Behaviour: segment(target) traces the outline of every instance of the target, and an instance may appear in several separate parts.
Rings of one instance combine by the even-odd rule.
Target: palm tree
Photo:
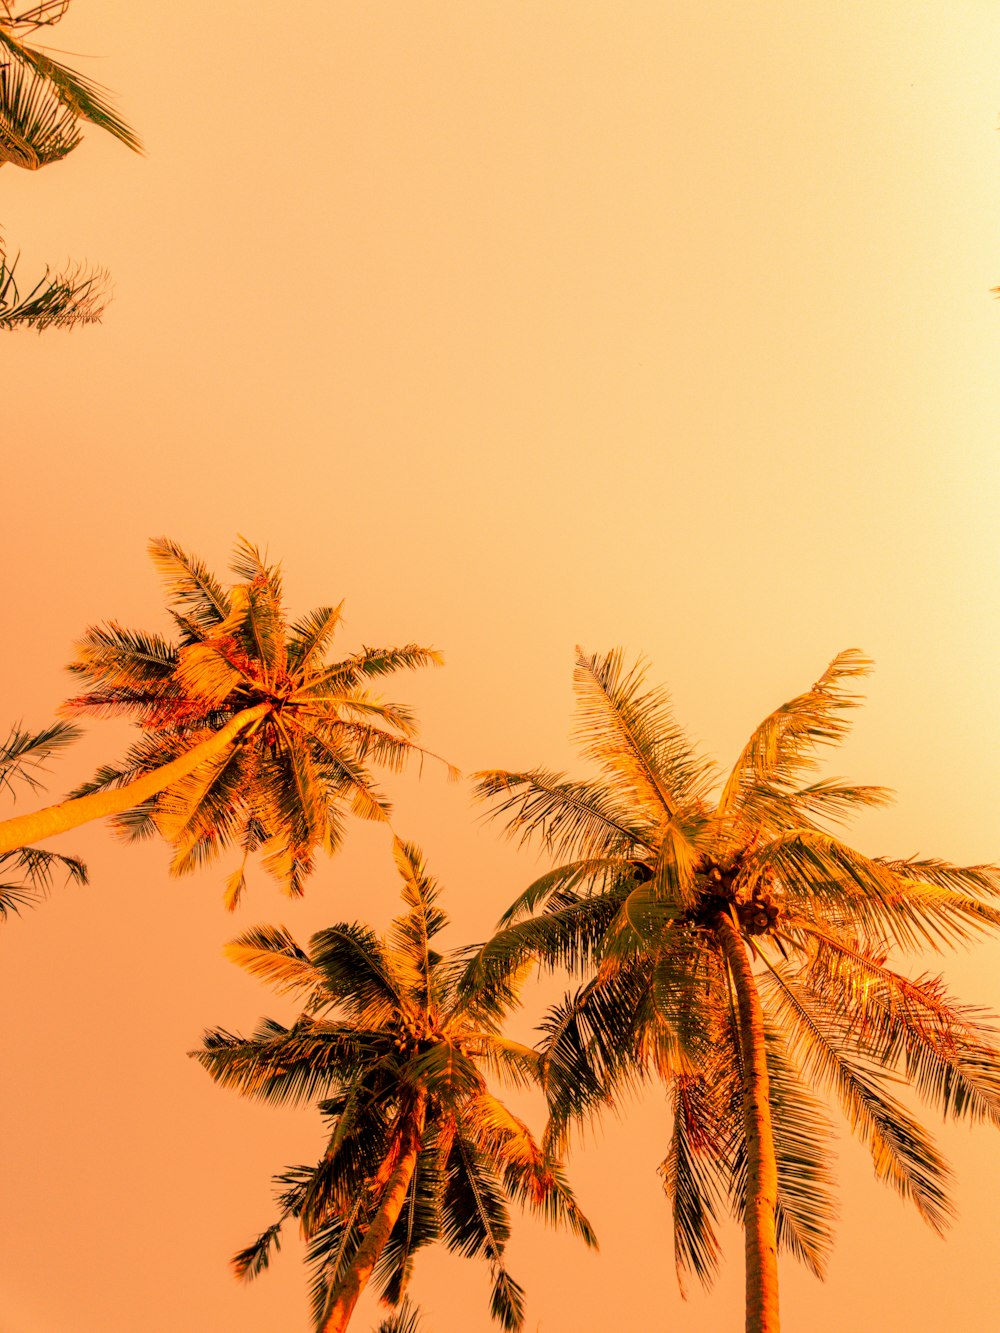
[[[329,646],[342,618],[342,606],[318,608],[289,626],[283,608],[280,570],[244,540],[237,545],[232,568],[241,582],[225,589],[201,562],[164,538],[151,542],[150,553],[164,577],[179,641],[109,623],[88,629],[69,668],[90,688],[65,706],[72,715],[126,716],[143,732],[119,764],[105,766],[66,802],[0,824],[0,854],[108,815],[125,838],[140,839],[158,832],[174,846],[173,873],[185,874],[236,844],[242,857],[226,884],[226,903],[233,909],[244,889],[247,859],[259,849],[265,867],[291,895],[301,894],[317,846],[333,853],[342,839],[344,806],[365,819],[386,820],[391,807],[368,773],[369,760],[395,771],[419,748],[414,742],[415,722],[405,707],[382,701],[366,688],[370,678],[440,662],[439,653],[413,644],[392,648],[365,648],[338,661],[328,661]]]
[[[1000,868],[866,856],[830,832],[827,824],[888,799],[883,789],[814,779],[818,748],[839,742],[848,729],[844,713],[858,701],[846,685],[871,667],[859,652],[840,653],[810,690],[779,708],[756,729],[720,789],[714,772],[675,723],[664,691],[645,687],[641,665],[628,671],[620,653],[577,658],[575,679],[583,755],[598,767],[598,778],[582,782],[544,771],[479,773],[477,792],[522,840],[537,837],[560,864],[524,891],[471,963],[465,984],[477,993],[497,987],[531,958],[586,974],[585,983],[546,1016],[542,1049],[543,1077],[551,1109],[550,1144],[561,1147],[569,1127],[655,1074],[667,1083],[673,1107],[674,1131],[661,1171],[673,1206],[676,1267],[710,1282],[720,1254],[713,1223],[727,1206],[745,1228],[747,1330],[771,1333],[779,1328],[776,1250],[787,1248],[821,1276],[831,1237],[829,1122],[812,1088],[831,1094],[871,1153],[877,1176],[899,1190],[939,1232],[949,1218],[948,1170],[925,1130],[889,1091],[902,1082],[946,1115],[1000,1123],[1000,1054],[996,1031],[975,1011],[952,1000],[939,977],[908,978],[888,966],[889,951],[942,947],[999,926]]]
[[[33,847],[23,847],[0,855],[0,918],[19,912],[21,908],[36,903],[50,888],[54,873],[61,868],[69,879],[80,884],[88,883],[86,866],[77,858]],[[36,791],[41,784],[39,774],[45,771],[47,760],[78,738],[79,729],[64,722],[60,722],[34,733],[13,725],[4,741],[0,742],[0,791],[16,796],[18,784]]]
[[[296,1219],[308,1244],[315,1326],[324,1333],[341,1333],[372,1275],[389,1304],[401,1302],[418,1249],[440,1239],[454,1252],[487,1259],[493,1278],[492,1315],[508,1330],[522,1327],[524,1294],[503,1264],[510,1227],[507,1200],[526,1204],[553,1222],[565,1222],[590,1246],[595,1238],[565,1182],[560,1165],[540,1149],[528,1129],[488,1088],[484,1071],[521,1087],[537,1080],[538,1058],[532,1050],[501,1036],[500,1023],[517,1001],[518,977],[485,992],[456,990],[463,964],[440,954],[431,942],[448,920],[437,904],[438,890],[413,844],[393,844],[405,908],[382,940],[365,925],[341,923],[315,935],[304,952],[284,929],[258,926],[229,945],[230,958],[280,991],[302,996],[305,1008],[290,1028],[266,1018],[250,1039],[211,1030],[195,1055],[217,1082],[272,1103],[300,1102],[317,1096],[330,1139],[317,1164],[294,1167],[277,1176],[279,1218],[232,1261],[238,1276],[251,1279],[266,1268],[286,1220]]]
[[[141,141],[109,103],[105,89],[57,61],[50,54],[24,40],[30,33],[57,23],[68,11],[70,0],[46,0],[19,10],[11,0],[0,0],[0,164],[9,163],[34,171],[67,155],[80,142],[80,121],[88,122],[107,132],[134,151],[141,151]]]

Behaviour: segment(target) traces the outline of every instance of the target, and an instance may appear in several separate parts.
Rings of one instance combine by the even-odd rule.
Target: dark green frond
[[[573,972],[580,972],[598,958],[601,944],[609,927],[618,914],[622,893],[573,901],[538,916],[522,920],[495,935],[471,959],[462,982],[463,989],[481,991],[504,986],[531,958],[548,968],[564,967]]]
[[[623,968],[609,978],[588,983],[549,1009],[539,1026],[543,1036],[539,1044],[542,1081],[551,1112],[547,1139],[557,1149],[564,1143],[568,1127],[634,1092],[645,1080],[647,1073],[647,1052],[644,1037],[644,1020],[648,1011],[649,974],[635,968]]]
[[[59,160],[73,150],[81,139],[77,115],[56,93],[49,79],[39,72],[31,62],[10,55],[0,59],[0,164],[8,162],[23,168],[34,170]]]
[[[88,628],[76,645],[76,655],[67,667],[69,671],[81,677],[92,687],[100,687],[101,691],[123,691],[123,704],[131,694],[138,694],[144,701],[151,697],[176,697],[178,691],[172,680],[178,664],[178,651],[158,634],[127,629],[113,622]]]
[[[574,782],[557,773],[540,770],[520,773],[497,771],[475,773],[474,797],[492,805],[487,818],[504,820],[508,834],[525,844],[537,835],[545,850],[558,857],[570,860],[627,857],[639,848],[655,852],[658,842],[649,820],[637,819],[624,801],[613,798],[602,784]]]
[[[16,796],[16,783],[20,782],[32,790],[38,790],[42,784],[38,775],[47,771],[47,761],[78,739],[83,734],[79,728],[67,722],[57,722],[36,732],[30,732],[17,725],[11,726],[6,738],[0,742],[0,792],[5,790]]]
[[[441,1037],[429,1041],[408,1060],[401,1072],[402,1080],[410,1086],[425,1088],[431,1097],[450,1105],[459,1104],[479,1094],[485,1083],[473,1059],[465,1054],[460,1043]]]
[[[58,273],[46,268],[41,278],[22,295],[16,280],[16,258],[9,262],[0,248],[0,332],[21,328],[34,328],[39,331],[51,328],[72,328],[78,325],[99,322],[109,299],[109,276],[103,269],[88,270],[84,266]]]
[[[707,1289],[711,1286],[718,1269],[721,1252],[716,1230],[720,1189],[719,1170],[731,1148],[732,1131],[711,1085],[700,1075],[680,1075],[672,1080],[673,1130],[667,1155],[660,1169],[673,1217],[675,1267],[682,1293],[684,1273],[693,1272]]]
[[[246,1096],[278,1104],[298,1104],[329,1093],[330,1089],[343,1085],[354,1077],[364,1057],[364,1041],[354,1031],[328,1023],[321,1024],[301,1020],[289,1029],[270,1020],[265,1020],[250,1040],[219,1029],[206,1031],[202,1049],[189,1053],[202,1064],[217,1083],[235,1089]]]
[[[88,121],[116,138],[134,151],[142,152],[142,144],[136,134],[122,119],[107,99],[107,91],[96,83],[66,67],[41,50],[24,45],[8,30],[0,25],[0,48],[5,48],[10,58],[25,63],[46,80],[54,95],[74,116]]]
[[[579,899],[584,890],[587,895],[612,893],[633,879],[637,869],[636,862],[627,858],[613,857],[580,860],[557,866],[534,881],[517,897],[499,919],[498,928],[509,926],[518,920],[537,912],[555,899],[560,906]]]
[[[373,1333],[420,1333],[423,1326],[423,1316],[418,1307],[410,1303],[408,1299],[404,1299],[397,1309],[378,1323]]]
[[[280,1251],[280,1235],[282,1223],[279,1221],[268,1228],[250,1245],[234,1254],[230,1262],[236,1276],[243,1280],[252,1280],[268,1268],[272,1255]]]
[[[309,953],[313,963],[323,974],[325,988],[331,1000],[343,1004],[360,1019],[372,1026],[382,1024],[401,1011],[404,1005],[404,998],[394,983],[381,943],[369,928],[359,924],[341,923],[314,934],[310,942]]]
[[[837,1213],[831,1166],[835,1156],[834,1134],[830,1119],[821,1102],[811,1094],[788,1054],[780,1034],[767,1032],[767,1058],[779,1185],[777,1232],[779,1246],[786,1248],[818,1277],[824,1277],[833,1242],[833,1228]]]
[[[359,1196],[345,1216],[332,1215],[324,1226],[310,1236],[307,1251],[307,1264],[311,1271],[310,1293],[313,1322],[317,1333],[322,1329],[331,1298],[363,1240],[363,1231],[369,1216],[363,1196]]]
[[[438,1156],[438,1143],[428,1134],[428,1144],[419,1155],[403,1208],[376,1266],[374,1276],[384,1300],[394,1305],[400,1301],[412,1273],[414,1258],[417,1251],[439,1240],[441,1226],[441,1199],[445,1184],[445,1178]]]

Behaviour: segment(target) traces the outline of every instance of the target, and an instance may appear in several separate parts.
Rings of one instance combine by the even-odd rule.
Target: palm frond
[[[573,680],[578,703],[575,735],[584,756],[595,762],[627,797],[630,805],[641,807],[647,819],[658,824],[664,816],[675,817],[683,805],[700,799],[711,778],[712,770],[699,756],[674,719],[669,697],[663,688],[645,688],[646,665],[641,661],[627,669],[621,650],[587,656],[578,648]]]
[[[768,716],[753,732],[727,779],[718,806],[718,815],[731,818],[741,813],[751,827],[761,815],[753,800],[759,784],[788,788],[795,786],[800,775],[815,767],[817,748],[839,744],[849,732],[849,722],[842,714],[858,705],[860,698],[845,683],[867,676],[873,663],[855,648],[837,655],[809,691],[787,702]]]
[[[0,47],[6,51],[8,58],[28,65],[49,84],[53,93],[74,116],[88,121],[111,135],[136,152],[143,151],[140,139],[115,110],[108,99],[107,91],[98,84],[71,70],[42,51],[28,46],[21,42],[11,29],[0,24]]]
[[[58,273],[46,267],[41,278],[22,296],[16,276],[17,257],[10,262],[0,249],[0,331],[8,331],[18,328],[34,328],[40,331],[50,328],[71,328],[78,325],[99,322],[109,298],[109,277],[104,269],[87,270],[84,266]]]
[[[538,1027],[543,1035],[539,1043],[541,1076],[551,1116],[545,1142],[560,1150],[573,1123],[583,1121],[617,1101],[618,1105],[643,1084],[647,1076],[648,1055],[642,1030],[648,1007],[649,975],[638,968],[621,969],[612,977],[587,983],[549,1009]]]
[[[368,1216],[365,1197],[360,1195],[344,1217],[333,1213],[326,1223],[308,1238],[307,1263],[311,1271],[310,1296],[314,1328],[321,1333],[331,1299],[363,1240],[363,1232]]]
[[[609,797],[606,788],[599,784],[574,782],[561,774],[539,770],[519,773],[496,770],[474,774],[474,799],[492,804],[487,818],[505,820],[507,834],[523,844],[537,836],[545,850],[554,855],[571,860],[628,857],[637,849],[656,851],[655,829],[635,819],[625,803]]]
[[[333,1025],[300,1022],[290,1028],[266,1019],[252,1038],[247,1039],[220,1029],[206,1031],[201,1049],[190,1053],[219,1084],[239,1090],[245,1096],[278,1104],[299,1104],[325,1094],[353,1078],[363,1056],[364,1042],[354,1031]]]
[[[405,998],[395,984],[381,942],[369,928],[359,924],[340,923],[314,934],[310,942],[309,953],[313,963],[323,974],[325,988],[331,1000],[343,1004],[358,1021],[374,1027],[385,1023],[405,1007]]]
[[[597,1248],[597,1239],[593,1228],[578,1206],[566,1180],[561,1163],[538,1144],[525,1123],[488,1091],[482,1090],[462,1107],[459,1120],[462,1131],[492,1163],[495,1171],[503,1178],[508,1197],[539,1215],[551,1225],[565,1225],[591,1248]]]
[[[813,959],[799,974],[800,981],[840,1024],[846,1036],[869,1050],[882,1066],[899,1071],[924,1099],[941,1110],[942,1115],[1000,1124],[1000,1031],[979,1012],[950,998],[940,977],[905,978],[886,965],[884,951],[836,938],[828,932],[809,931],[818,948]]]
[[[577,900],[584,888],[591,894],[609,894],[629,883],[637,873],[636,861],[621,857],[598,857],[571,862],[555,867],[532,882],[511,904],[498,920],[498,930],[506,927],[546,906],[557,895],[561,906]]]
[[[80,738],[82,731],[74,725],[66,722],[57,722],[35,732],[27,731],[17,724],[11,726],[5,739],[0,742],[0,789],[16,796],[16,783],[22,783],[34,792],[43,785],[38,775],[46,771],[47,761]]]
[[[322,984],[324,976],[284,928],[262,925],[248,930],[225,946],[225,955],[229,960],[268,983],[280,994],[291,993],[304,993],[311,996]]]
[[[667,1155],[660,1168],[665,1191],[671,1203],[673,1222],[675,1265],[682,1294],[685,1274],[692,1271],[707,1289],[711,1286],[718,1269],[721,1249],[716,1230],[720,1189],[718,1177],[720,1159],[724,1161],[731,1138],[731,1129],[721,1112],[711,1086],[702,1075],[682,1075],[672,1079],[673,1130]]]
[[[8,49],[7,59],[0,58],[0,164],[7,162],[23,168],[34,170],[59,160],[73,150],[81,139],[77,114],[58,96],[51,83],[30,61],[11,56]]]
[[[307,678],[312,674],[315,661],[320,663],[337,629],[342,622],[344,602],[342,600],[336,607],[324,606],[313,610],[292,625],[289,632],[288,653],[290,663]]]
[[[280,1237],[282,1221],[273,1224],[263,1232],[248,1246],[234,1254],[230,1262],[237,1278],[248,1281],[257,1277],[269,1267],[272,1256],[280,1250]]]
[[[403,1208],[378,1261],[374,1275],[384,1300],[394,1305],[400,1301],[412,1273],[415,1256],[419,1250],[438,1241],[441,1228],[441,1198],[444,1187],[444,1177],[438,1157],[440,1149],[434,1135],[428,1135],[426,1147],[419,1154]]]
[[[165,536],[149,541],[149,553],[164,582],[172,606],[176,608],[204,634],[210,634],[227,619],[231,612],[231,605],[225,590],[200,559],[185,552],[177,543]]]
[[[792,977],[771,966],[759,979],[762,998],[769,1002],[777,1022],[786,1027],[791,1055],[798,1060],[807,1076],[830,1089],[836,1095],[853,1130],[858,1133],[870,1151],[876,1175],[913,1202],[924,1219],[936,1232],[943,1232],[953,1211],[948,1196],[950,1170],[923,1129],[883,1087],[889,1078],[871,1062],[846,1050],[835,1027]]]
[[[374,1333],[420,1333],[422,1326],[423,1316],[418,1307],[410,1303],[408,1299],[404,1299],[397,1309],[393,1310],[391,1314],[382,1319],[374,1329]]]
[[[469,1257],[479,1255],[489,1260],[493,1278],[491,1313],[504,1329],[514,1331],[520,1329],[524,1315],[524,1292],[505,1269],[502,1258],[510,1233],[509,1217],[501,1188],[476,1147],[460,1133],[456,1133],[447,1165],[447,1183],[442,1202],[442,1237],[448,1248]]]

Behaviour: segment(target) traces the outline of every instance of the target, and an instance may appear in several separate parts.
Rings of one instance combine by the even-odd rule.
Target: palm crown
[[[138,152],[141,148],[140,140],[110,104],[104,89],[25,40],[33,31],[56,24],[68,11],[70,0],[47,0],[20,8],[10,0],[0,0],[0,166],[7,162],[29,169],[38,169],[67,155],[80,141],[79,121],[89,121]]]
[[[244,541],[237,546],[232,567],[240,581],[227,589],[197,560],[166,539],[151,542],[151,552],[166,581],[178,642],[110,623],[88,629],[69,668],[91,688],[65,705],[73,714],[123,716],[137,723],[143,733],[120,764],[105,766],[73,796],[86,798],[128,785],[206,746],[207,757],[166,787],[113,817],[124,836],[138,839],[158,831],[174,845],[173,872],[187,872],[235,844],[243,855],[227,881],[226,902],[234,908],[244,888],[247,858],[260,849],[265,867],[292,894],[300,894],[317,846],[333,852],[342,839],[344,807],[363,818],[386,820],[390,806],[369,775],[368,762],[397,770],[412,752],[424,753],[414,742],[415,722],[406,707],[381,700],[367,688],[372,678],[441,661],[438,652],[413,644],[390,648],[366,648],[339,660],[330,660],[329,649],[342,618],[342,606],[318,608],[289,626],[283,609],[280,571]],[[229,728],[229,744],[213,742]]]
[[[462,966],[437,952],[431,942],[447,922],[417,848],[397,841],[394,858],[403,882],[403,912],[381,940],[364,924],[340,924],[318,933],[304,952],[284,930],[262,926],[243,935],[229,947],[230,956],[248,971],[305,1001],[303,1012],[290,1028],[267,1019],[249,1040],[213,1030],[196,1056],[216,1080],[257,1098],[281,1102],[323,1097],[319,1104],[331,1137],[318,1164],[293,1168],[278,1176],[280,1219],[233,1260],[239,1275],[252,1277],[266,1267],[284,1221],[296,1218],[309,1244],[316,1326],[323,1330],[343,1329],[371,1272],[386,1300],[395,1306],[402,1298],[417,1250],[438,1240],[461,1254],[486,1258],[493,1275],[492,1315],[508,1330],[522,1326],[523,1292],[503,1264],[510,1227],[507,1199],[513,1199],[573,1228],[589,1244],[595,1241],[554,1159],[542,1151],[523,1122],[488,1090],[486,1073],[523,1087],[538,1078],[538,1054],[502,1036],[500,1025],[517,998],[518,977],[483,992],[457,989]]]
[[[558,1145],[574,1119],[595,1112],[655,1071],[669,1086],[674,1112],[673,1135],[662,1171],[673,1206],[677,1266],[710,1281],[720,1253],[712,1222],[726,1204],[747,1227],[748,1328],[778,1328],[773,1247],[779,1242],[821,1273],[831,1237],[829,1122],[811,1088],[831,1093],[871,1152],[876,1174],[912,1200],[930,1225],[940,1229],[948,1216],[947,1169],[925,1131],[888,1090],[902,1080],[946,1114],[1000,1122],[1000,1060],[993,1030],[975,1010],[955,1004],[937,978],[908,979],[888,967],[888,951],[950,944],[1000,924],[998,868],[867,857],[832,834],[826,824],[888,797],[882,789],[813,779],[817,748],[838,742],[847,730],[844,712],[857,702],[847,686],[871,665],[860,653],[841,653],[810,690],[772,713],[754,732],[720,790],[714,772],[675,724],[665,692],[644,687],[642,669],[627,670],[620,654],[578,658],[575,675],[582,752],[599,768],[599,778],[581,782],[543,771],[478,774],[478,793],[516,836],[539,839],[560,864],[523,892],[469,967],[467,985],[498,985],[528,958],[589,973],[585,984],[547,1015],[542,1069],[552,1114],[550,1137]]]

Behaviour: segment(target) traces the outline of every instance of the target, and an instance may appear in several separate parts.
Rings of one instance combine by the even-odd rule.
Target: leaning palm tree
[[[620,653],[577,658],[575,679],[583,753],[598,769],[597,779],[577,782],[557,773],[496,771],[478,775],[478,793],[521,839],[537,838],[560,863],[523,892],[471,963],[465,983],[475,992],[499,988],[530,958],[583,973],[584,984],[547,1015],[541,1048],[543,1075],[551,1111],[550,1142],[558,1149],[573,1121],[593,1114],[653,1075],[666,1081],[674,1112],[673,1134],[661,1172],[673,1206],[676,1265],[709,1283],[720,1256],[714,1224],[725,1206],[745,1225],[747,1331],[773,1333],[779,1326],[776,1251],[783,1246],[821,1275],[831,1238],[830,1125],[813,1088],[832,1096],[872,1154],[876,1174],[913,1202],[928,1224],[940,1231],[949,1217],[948,1170],[924,1128],[892,1094],[903,1083],[946,1115],[1000,1124],[1000,1054],[996,1031],[978,1012],[953,1001],[938,977],[907,978],[889,965],[889,952],[949,945],[1000,925],[998,867],[869,857],[834,835],[828,824],[888,798],[884,789],[814,779],[818,748],[841,741],[855,696],[847,686],[871,665],[858,651],[838,655],[812,688],[763,720],[722,784],[674,721],[665,692],[644,686],[642,666],[627,670]]]
[[[417,848],[397,840],[393,846],[405,910],[382,940],[362,924],[340,924],[318,933],[304,952],[285,930],[259,926],[228,946],[232,959],[279,990],[301,996],[305,1008],[290,1028],[266,1019],[250,1039],[212,1030],[195,1055],[217,1082],[275,1104],[315,1098],[330,1132],[327,1147],[318,1164],[294,1167],[277,1176],[279,1219],[233,1259],[236,1274],[251,1279],[266,1268],[287,1220],[296,1220],[308,1244],[315,1326],[324,1333],[339,1333],[347,1327],[358,1299],[372,1277],[391,1306],[402,1301],[417,1250],[439,1240],[462,1255],[484,1257],[492,1268],[492,1315],[508,1330],[522,1327],[524,1294],[503,1263],[510,1226],[507,1201],[514,1198],[554,1222],[567,1223],[587,1244],[595,1244],[591,1228],[577,1207],[557,1161],[542,1151],[523,1122],[489,1091],[485,1072],[522,1087],[537,1080],[538,1055],[501,1035],[500,1024],[517,1001],[518,977],[487,992],[457,991],[461,965],[437,952],[432,942],[447,921]]]
[[[87,883],[87,867],[77,858],[33,847],[22,847],[0,855],[0,919],[38,902],[47,892],[57,871],[65,871],[66,878],[80,884]],[[49,759],[79,737],[79,729],[62,721],[34,733],[14,725],[0,745],[0,790],[16,798],[18,786],[38,791]]]
[[[184,874],[235,847],[238,859],[226,885],[226,904],[233,909],[245,887],[247,860],[259,850],[265,867],[292,896],[301,893],[317,847],[333,853],[342,839],[345,809],[366,819],[386,820],[391,807],[367,770],[371,761],[395,771],[414,753],[425,754],[414,742],[415,722],[406,707],[381,700],[367,688],[372,678],[441,661],[438,652],[413,644],[387,648],[370,648],[330,661],[329,646],[342,620],[342,606],[318,608],[289,626],[283,606],[280,569],[243,540],[236,547],[232,568],[240,581],[227,589],[198,561],[164,538],[150,543],[151,555],[164,577],[178,641],[109,623],[88,629],[69,668],[90,688],[66,703],[71,715],[125,717],[138,725],[142,734],[120,763],[101,767],[94,779],[58,805],[0,823],[0,854],[109,815],[123,837],[139,840],[158,832],[174,846],[173,873]]]

